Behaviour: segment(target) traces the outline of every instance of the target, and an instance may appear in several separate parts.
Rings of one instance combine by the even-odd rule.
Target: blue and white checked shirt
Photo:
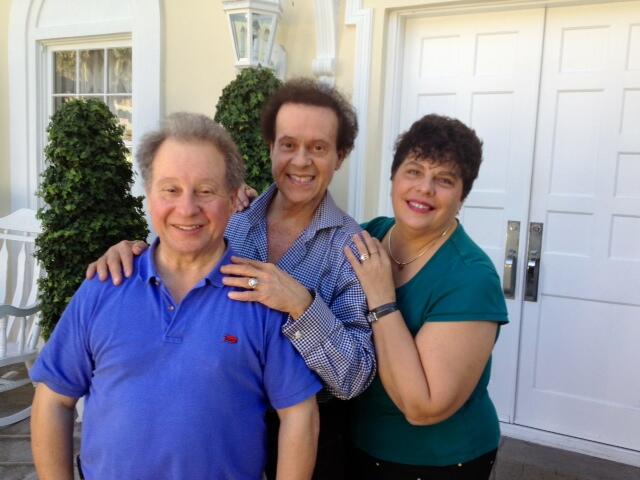
[[[312,292],[314,299],[307,311],[296,321],[290,315],[282,330],[302,356],[309,367],[320,376],[329,392],[341,399],[349,399],[363,392],[374,378],[376,367],[375,354],[370,327],[366,319],[367,308],[366,297],[351,266],[344,255],[343,248],[346,244],[356,251],[351,238],[354,233],[362,231],[358,224],[336,206],[328,191],[317,209],[310,224],[300,235],[276,265],[289,274]],[[267,209],[278,189],[274,184],[251,204],[247,210],[233,215],[227,227],[225,235],[230,245],[238,255],[266,262],[268,257],[267,224]]]

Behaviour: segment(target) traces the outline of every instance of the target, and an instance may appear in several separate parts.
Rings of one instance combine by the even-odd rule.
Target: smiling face
[[[408,229],[427,235],[440,233],[453,224],[456,215],[462,204],[463,183],[453,163],[434,163],[426,159],[418,159],[410,154],[401,164],[392,178],[392,203],[397,223]]]
[[[329,108],[300,104],[286,103],[279,110],[276,118],[274,142],[271,146],[272,174],[278,188],[279,199],[287,207],[296,206],[315,210],[325,194],[335,171],[340,167],[342,160],[337,152],[336,141],[338,121],[334,112]]]
[[[153,162],[151,179],[147,190],[148,210],[152,220],[153,227],[160,239],[160,247],[164,257],[181,260],[210,262],[212,256],[224,251],[223,234],[230,216],[233,212],[233,195],[226,186],[224,158],[212,144],[205,142],[184,142],[169,138],[163,142],[156,154]]]

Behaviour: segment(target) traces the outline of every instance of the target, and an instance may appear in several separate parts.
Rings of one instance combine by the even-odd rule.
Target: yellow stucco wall
[[[164,65],[164,113],[168,114],[176,111],[185,110],[198,112],[210,115],[214,114],[216,102],[224,86],[232,80],[236,74],[229,30],[221,2],[206,0],[191,0],[187,2],[163,2],[164,33],[163,37]]]
[[[164,113],[169,113],[180,110],[189,110],[212,115],[221,91],[237,74],[228,24],[221,2],[206,0],[188,0],[189,9],[179,2],[164,2],[164,87]],[[277,42],[283,45],[287,53],[287,67],[286,78],[312,75],[311,62],[315,54],[315,31],[313,1],[282,1],[283,13],[277,32]]]
[[[316,46],[316,34],[313,1],[307,0],[282,0],[283,13],[278,29],[277,40],[283,47],[287,53],[287,64],[286,79],[302,76],[313,76],[311,62],[315,56]]]
[[[0,3],[0,216],[4,216],[10,212],[10,172],[9,149],[9,102],[8,79],[8,24],[10,5],[10,1],[2,0]]]

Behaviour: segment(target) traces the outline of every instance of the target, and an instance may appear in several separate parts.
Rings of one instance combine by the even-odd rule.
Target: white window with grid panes
[[[45,162],[43,151],[47,143],[47,128],[51,115],[69,97],[99,97],[108,105],[125,127],[124,140],[130,152],[134,152],[137,139],[146,132],[156,128],[161,118],[161,65],[163,41],[161,15],[163,2],[159,0],[22,0],[11,2],[8,37],[9,84],[10,138],[10,197],[12,211],[22,207],[38,208],[39,202],[36,193]],[[142,195],[144,190],[138,174],[132,188],[136,195]]]
[[[125,42],[111,42],[106,44],[66,45],[58,45],[50,47],[49,59],[51,76],[48,82],[49,92],[49,115],[53,114],[65,102],[73,98],[93,98],[102,100],[117,117],[124,129],[123,140],[131,153],[133,142],[132,47]]]

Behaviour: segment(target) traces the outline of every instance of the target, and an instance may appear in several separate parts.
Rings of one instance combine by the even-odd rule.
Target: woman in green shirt
[[[500,434],[496,411],[487,393],[491,354],[501,324],[507,323],[507,313],[498,276],[489,258],[467,235],[455,218],[477,175],[482,157],[482,144],[474,132],[456,119],[427,114],[398,139],[391,171],[392,191],[391,195],[395,218],[377,218],[366,224],[362,236],[355,239],[359,252],[359,259],[349,250],[345,252],[361,282],[367,297],[378,363],[378,375],[369,389],[354,401],[351,434],[354,447],[349,478],[376,479],[488,479],[496,454]]]

